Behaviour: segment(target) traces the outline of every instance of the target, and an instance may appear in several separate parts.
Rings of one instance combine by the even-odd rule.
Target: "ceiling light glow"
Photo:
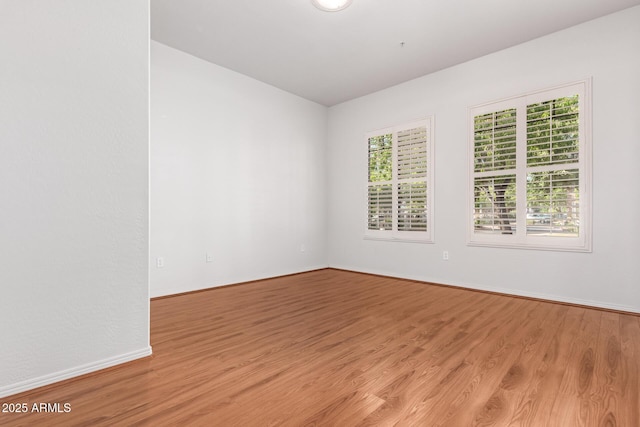
[[[326,11],[332,11],[330,12],[342,10],[349,6],[352,2],[352,0],[311,0],[312,4],[321,10]]]

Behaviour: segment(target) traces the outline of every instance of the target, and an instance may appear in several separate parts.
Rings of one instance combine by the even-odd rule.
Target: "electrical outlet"
[[[206,262],[209,263],[213,262],[213,255],[209,253],[206,253]]]
[[[162,257],[158,257],[156,260],[156,264],[157,268],[163,268],[164,266],[164,258]]]
[[[449,252],[447,251],[443,251],[442,255],[442,259],[446,261],[449,260]]]
[[[300,252],[305,252],[306,250],[306,248],[304,244],[303,243],[300,247]]]

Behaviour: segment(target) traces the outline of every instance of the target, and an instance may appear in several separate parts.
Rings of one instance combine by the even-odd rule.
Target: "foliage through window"
[[[590,121],[589,96],[589,80],[578,83],[472,108],[471,139],[472,146],[471,201],[472,205],[470,223],[469,243],[484,245],[533,247],[550,249],[590,251],[589,220],[590,162],[589,125]]]
[[[366,137],[368,149],[368,173],[367,196],[368,204],[366,237],[374,238],[419,241],[430,241],[432,225],[431,207],[433,179],[432,156],[432,117],[425,120],[371,132]]]

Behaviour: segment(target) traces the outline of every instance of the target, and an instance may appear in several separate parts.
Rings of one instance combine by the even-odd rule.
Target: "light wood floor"
[[[96,425],[326,426],[640,426],[640,317],[634,316],[334,270],[320,271],[151,301],[151,325],[153,357],[6,399],[0,402],[70,402],[73,411],[65,414],[0,414],[0,425]]]

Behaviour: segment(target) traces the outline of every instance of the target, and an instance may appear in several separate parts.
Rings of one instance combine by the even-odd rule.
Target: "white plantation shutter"
[[[393,222],[393,203],[392,186],[389,184],[384,184],[382,185],[371,185],[368,189],[368,196],[369,210],[368,208],[369,219],[368,230],[392,230]]]
[[[527,177],[527,235],[542,235],[554,237],[579,237],[580,221],[579,169],[568,169],[557,171],[531,173]]]
[[[468,243],[477,245],[527,247],[546,249],[591,251],[590,224],[590,80],[471,108],[471,135],[470,214]]]
[[[431,188],[433,179],[432,156],[432,118],[424,120],[369,133],[367,139],[369,152],[368,207],[368,225],[364,237],[414,241],[431,241]]]
[[[557,165],[558,164],[577,163],[579,159],[579,99],[578,95],[571,96],[534,104],[527,105],[527,166]]]
[[[367,138],[369,155],[368,188],[368,230],[388,231],[392,231],[393,227],[393,195],[392,186],[393,164],[393,136],[389,130]]]
[[[474,117],[474,168],[475,172],[493,171],[498,170],[514,169],[516,165],[516,109],[509,109],[503,111],[493,112]]]
[[[554,237],[580,237],[580,161],[579,126],[580,112],[579,95],[567,96],[543,102],[527,105],[527,234]]]
[[[427,231],[427,183],[426,179],[428,170],[427,163],[428,159],[427,152],[427,125],[414,128],[401,130],[397,134],[397,139],[398,211],[398,231]]]
[[[475,233],[512,235],[516,224],[516,213],[513,195],[515,191],[516,177],[515,173],[517,144],[516,122],[517,110],[513,108],[474,116],[474,196],[475,216],[474,229]]]
[[[516,224],[515,201],[512,195],[515,193],[516,174],[509,174],[500,176],[474,177],[474,200],[475,212],[474,233],[512,235]]]
[[[427,186],[425,181],[420,182],[415,182],[398,184],[398,231],[427,231]]]
[[[426,178],[427,170],[427,129],[425,125],[417,128],[402,130],[397,133],[398,156],[397,163],[398,179],[401,180],[415,178]]]

